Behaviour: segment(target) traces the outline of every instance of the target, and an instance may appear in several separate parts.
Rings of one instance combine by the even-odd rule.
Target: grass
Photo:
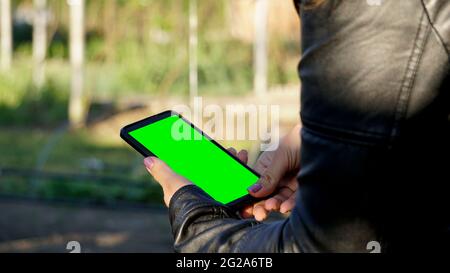
[[[111,165],[122,165],[126,162],[133,162],[136,158],[126,147],[116,146],[111,146],[101,141],[92,140],[96,136],[90,136],[86,130],[82,130],[77,132],[67,132],[62,135],[60,140],[56,142],[52,150],[49,155],[48,160],[44,167],[44,170],[53,171],[74,172],[81,171],[81,164],[80,160],[84,158],[95,157]],[[3,128],[0,137],[0,144],[2,155],[0,158],[0,165],[5,166],[9,165],[18,166],[25,168],[36,168],[37,160],[44,147],[52,136],[53,132],[51,130],[27,129],[7,129]],[[115,170],[109,170],[110,173]]]
[[[123,145],[116,145],[97,139],[86,130],[78,132],[67,132],[62,134],[60,139],[56,141],[48,155],[47,159],[41,168],[38,161],[50,139],[54,137],[51,132],[42,130],[10,129],[2,128],[0,136],[0,166],[28,169],[40,168],[44,171],[73,174],[89,174],[122,178],[129,183],[129,187],[121,185],[101,184],[91,180],[81,181],[70,181],[63,182],[53,179],[39,179],[37,183],[35,178],[11,177],[0,177],[0,193],[7,194],[32,195],[44,198],[61,198],[92,199],[99,202],[107,202],[120,200],[131,202],[161,202],[162,198],[161,191],[159,187],[146,172],[142,165],[142,157]],[[92,168],[92,162],[102,162],[102,168]],[[141,187],[133,187],[133,183],[137,185]]]

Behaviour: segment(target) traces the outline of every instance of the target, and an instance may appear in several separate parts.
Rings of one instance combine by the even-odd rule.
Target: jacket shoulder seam
[[[400,88],[395,109],[394,115],[394,119],[391,131],[391,141],[398,137],[400,133],[400,128],[401,122],[404,118],[407,112],[412,90],[415,85],[415,81],[419,65],[421,61],[426,43],[428,40],[431,28],[427,20],[426,12],[424,10],[419,21],[419,24],[416,35],[410,55],[407,64]]]

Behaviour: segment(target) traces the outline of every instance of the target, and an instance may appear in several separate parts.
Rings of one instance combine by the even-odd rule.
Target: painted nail
[[[262,189],[262,184],[258,183],[255,184],[248,188],[248,190],[252,192],[252,193],[256,193]]]
[[[144,165],[145,165],[147,169],[151,169],[154,163],[153,159],[150,157],[148,157],[144,159]]]

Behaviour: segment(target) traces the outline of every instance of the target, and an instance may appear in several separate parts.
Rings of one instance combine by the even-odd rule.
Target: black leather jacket
[[[302,124],[301,170],[298,176],[299,189],[295,208],[286,220],[268,223],[239,219],[233,211],[215,202],[196,186],[187,186],[176,192],[171,201],[169,210],[175,243],[175,251],[182,252],[366,252],[367,242],[379,241],[382,251],[423,251],[449,249],[449,238],[450,126],[449,52],[450,48],[450,0],[327,0],[318,8],[306,9],[299,2],[302,25],[302,56],[298,71],[302,82],[301,118]]]

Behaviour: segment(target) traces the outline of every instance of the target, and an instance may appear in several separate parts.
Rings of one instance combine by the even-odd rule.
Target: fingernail
[[[144,159],[144,165],[145,165],[147,169],[151,169],[154,163],[153,159],[150,157],[148,157]]]
[[[255,184],[248,188],[248,190],[252,192],[252,193],[256,193],[262,189],[262,184],[258,183]]]

